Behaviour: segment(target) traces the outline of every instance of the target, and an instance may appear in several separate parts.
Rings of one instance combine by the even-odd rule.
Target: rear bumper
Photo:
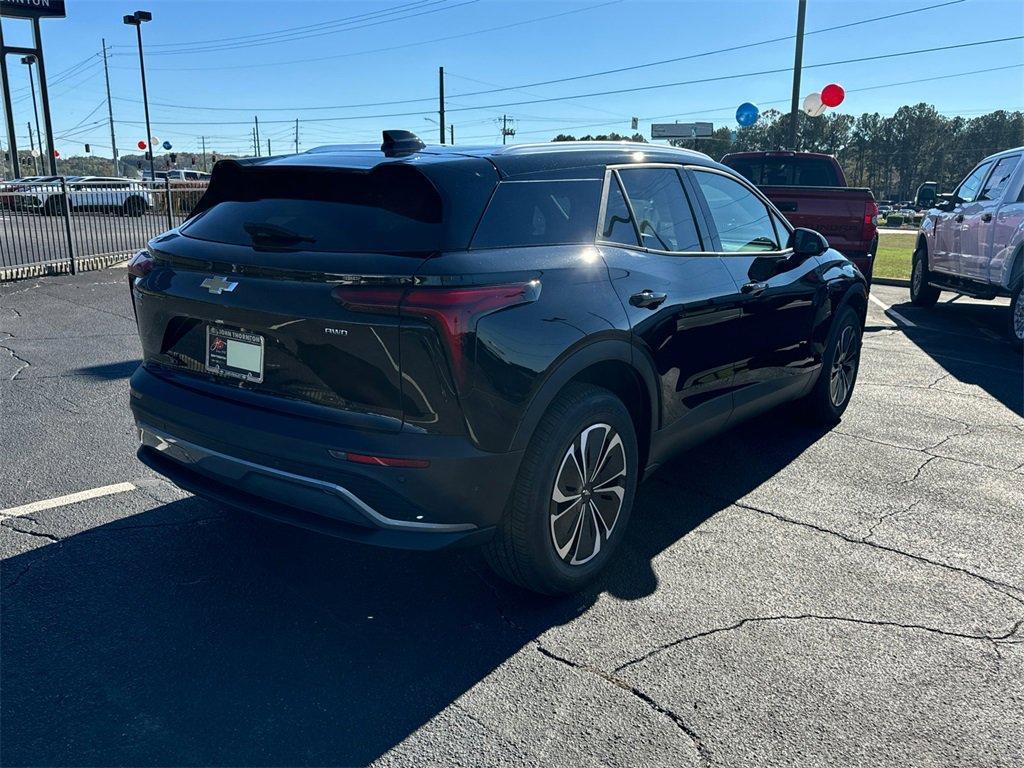
[[[411,433],[383,434],[277,413],[190,389],[141,368],[131,378],[131,403],[140,437],[139,460],[183,489],[223,504],[333,536],[384,546],[412,549],[434,549],[485,542],[499,520],[518,470],[521,453],[493,454],[479,451],[466,439]],[[344,460],[345,452],[425,459],[430,465],[416,469],[357,464]]]

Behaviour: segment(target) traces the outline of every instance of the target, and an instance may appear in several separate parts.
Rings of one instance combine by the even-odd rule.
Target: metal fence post
[[[66,177],[60,177],[61,191],[61,205],[64,221],[68,252],[70,272],[73,276],[76,272],[76,263],[71,226],[71,208]]]
[[[172,229],[174,227],[173,218],[173,203],[171,195],[171,188],[169,175],[164,179],[167,208],[167,215],[168,229]]]

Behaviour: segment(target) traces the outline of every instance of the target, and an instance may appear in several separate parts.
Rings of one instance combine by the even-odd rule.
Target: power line
[[[791,67],[777,68],[688,80],[560,96],[466,107],[457,107],[447,111],[453,112],[476,111],[534,104],[558,102],[600,96],[628,94],[675,87],[789,72]],[[1024,39],[1024,34],[1008,37],[881,54],[804,65],[803,69],[813,69],[846,64],[880,60],[989,45]],[[425,110],[366,115],[306,118],[305,122],[328,122],[414,116],[432,114],[433,110]],[[246,125],[249,121],[160,121],[167,125]],[[291,122],[291,120],[267,120],[267,124]]]
[[[500,31],[585,12],[602,7],[618,4],[624,0],[607,0],[595,4],[565,11],[506,24],[489,27],[431,39],[366,50],[317,57],[270,62],[262,62],[240,65],[219,65],[218,70],[237,69],[251,69],[259,67],[278,67],[293,64],[303,64],[397,50],[453,40],[496,31]],[[154,67],[150,69],[179,72],[186,71],[209,71],[209,66],[189,67],[176,67]]]
[[[695,59],[723,53],[729,53],[793,39],[795,34],[778,37],[646,63],[511,86],[497,86],[482,90],[452,94],[449,100],[512,91],[522,91],[531,88],[616,74]],[[435,96],[342,105],[316,105],[304,107],[242,107],[200,106],[193,104],[178,104],[163,102],[150,102],[156,105],[170,108],[194,110],[231,112],[320,111],[339,109],[349,109],[432,102]],[[939,4],[870,18],[810,31],[807,35],[820,34],[941,8],[962,3],[967,0],[951,0]],[[495,85],[463,76],[453,75],[457,77],[486,85]]]
[[[154,51],[152,55],[157,56],[191,55],[249,48],[300,41],[373,27],[446,11],[480,2],[480,0],[462,0],[453,4],[434,8],[429,8],[388,19],[379,19],[334,30],[321,31],[269,40],[191,48],[168,51]],[[445,2],[449,0],[433,0],[432,4],[440,2]]]

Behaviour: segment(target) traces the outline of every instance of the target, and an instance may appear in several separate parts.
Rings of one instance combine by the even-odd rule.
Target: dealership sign
[[[714,125],[710,122],[696,122],[692,123],[679,123],[651,124],[651,135],[652,139],[665,138],[707,138],[712,136]]]
[[[0,0],[0,16],[32,18],[51,17],[65,17],[65,0]]]

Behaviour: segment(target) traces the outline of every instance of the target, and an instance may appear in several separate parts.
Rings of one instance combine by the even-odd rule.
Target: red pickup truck
[[[720,162],[741,174],[753,183],[766,195],[794,226],[816,230],[826,237],[830,245],[853,261],[870,283],[874,256],[877,250],[877,223],[878,207],[870,189],[848,187],[843,169],[832,155],[776,151],[735,153],[724,156]]]

